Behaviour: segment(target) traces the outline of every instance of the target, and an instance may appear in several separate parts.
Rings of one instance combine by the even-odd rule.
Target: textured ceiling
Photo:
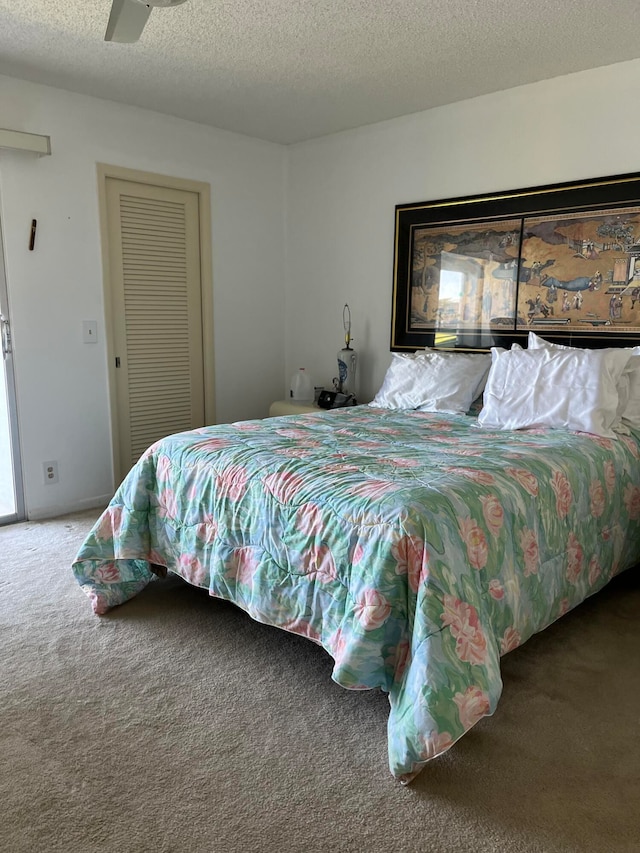
[[[391,118],[523,84],[640,57],[640,0],[189,0],[176,8],[154,8],[139,43],[119,44],[103,42],[112,0],[0,0],[0,73],[142,107],[276,142],[291,143]]]

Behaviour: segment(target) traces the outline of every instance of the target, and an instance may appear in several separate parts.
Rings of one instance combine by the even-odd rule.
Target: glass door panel
[[[0,369],[0,524],[4,518],[15,515],[17,511],[14,481],[13,456],[11,450],[11,434],[9,424],[9,413],[6,376],[3,359],[2,369]]]
[[[4,263],[2,251],[2,235],[0,230],[0,456],[0,525],[24,519],[24,506],[17,425],[17,414],[13,368],[13,357],[11,331],[8,318],[7,292]]]

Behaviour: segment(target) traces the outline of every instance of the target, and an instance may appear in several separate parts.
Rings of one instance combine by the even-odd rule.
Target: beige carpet
[[[97,513],[87,513],[42,523],[26,523],[0,529],[0,850],[10,853],[175,851],[223,853],[227,851],[444,851],[530,853],[640,851],[640,572],[627,572],[596,597],[504,659],[504,693],[496,715],[483,721],[444,757],[432,763],[407,789],[394,782],[386,767],[386,699],[380,692],[347,692],[330,681],[331,663],[322,650],[305,640],[253,622],[241,612],[173,579],[157,582],[106,618],[94,617],[68,566]]]

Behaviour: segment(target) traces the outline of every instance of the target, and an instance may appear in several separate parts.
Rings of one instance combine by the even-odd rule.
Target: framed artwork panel
[[[446,349],[486,349],[525,338],[531,329],[559,342],[590,346],[605,346],[640,343],[640,173],[470,197],[396,206],[391,350],[414,350],[425,346]]]

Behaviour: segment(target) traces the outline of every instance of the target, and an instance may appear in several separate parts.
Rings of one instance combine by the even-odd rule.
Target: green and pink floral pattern
[[[134,596],[154,577],[149,564],[160,565],[216,596],[236,603],[255,619],[307,637],[324,647],[334,659],[333,679],[345,688],[387,690],[390,702],[388,741],[391,773],[406,782],[429,760],[447,750],[482,717],[494,713],[501,693],[500,658],[640,560],[640,442],[634,435],[612,440],[558,430],[492,431],[481,429],[472,417],[360,408],[216,426],[170,436],[150,447],[136,464],[82,546],[72,569],[98,615]]]

